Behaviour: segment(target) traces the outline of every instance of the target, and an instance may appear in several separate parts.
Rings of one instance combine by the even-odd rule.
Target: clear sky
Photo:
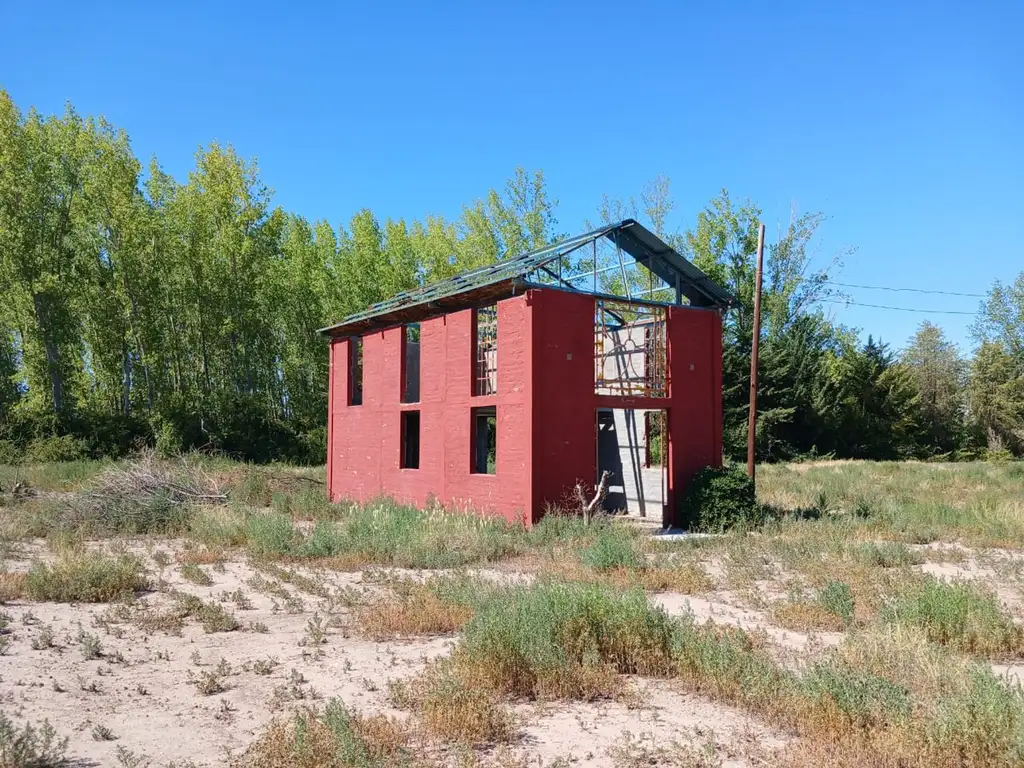
[[[34,3],[0,0],[0,83],[21,107],[58,113],[67,99],[83,114],[100,114],[128,132],[141,159],[155,154],[166,170],[183,179],[197,147],[216,139],[259,161],[263,178],[285,209],[340,224],[364,206],[382,217],[457,216],[462,206],[504,182],[517,165],[544,170],[558,207],[559,231],[579,231],[603,195],[628,198],[659,173],[670,177],[677,206],[670,225],[684,230],[704,203],[722,187],[763,206],[770,239],[794,209],[829,214],[818,245],[822,263],[843,246],[857,247],[836,279],[849,283],[983,294],[995,279],[1012,280],[1024,266],[1024,2],[872,3],[784,2],[546,2],[492,3],[407,2],[317,3]],[[971,317],[831,306],[836,318],[901,347],[923,318],[935,321],[967,349]],[[858,303],[975,312],[975,298],[849,289]]]

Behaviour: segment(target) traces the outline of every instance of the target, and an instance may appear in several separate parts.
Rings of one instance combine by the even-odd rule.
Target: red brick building
[[[729,295],[660,239],[631,219],[445,281],[404,293],[321,331],[331,339],[327,475],[330,498],[365,501],[381,495],[424,506],[430,499],[532,525],[550,504],[562,502],[579,481],[592,489],[603,471],[610,472],[607,508],[673,523],[677,498],[697,469],[722,462],[721,311],[730,301]]]

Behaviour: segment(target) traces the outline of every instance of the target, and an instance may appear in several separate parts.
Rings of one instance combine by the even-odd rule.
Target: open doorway
[[[664,522],[667,493],[667,412],[663,409],[603,409],[597,409],[596,420],[597,446],[597,480],[605,471],[609,472],[608,491],[604,501],[604,510],[609,513],[650,519],[657,522]]]

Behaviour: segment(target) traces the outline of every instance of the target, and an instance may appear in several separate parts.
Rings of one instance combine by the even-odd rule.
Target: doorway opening
[[[663,409],[620,409],[600,408],[596,415],[597,453],[597,482],[604,471],[609,473],[608,489],[603,506],[607,513],[648,519],[662,523],[666,518],[666,504],[668,488],[667,457],[667,411]]]

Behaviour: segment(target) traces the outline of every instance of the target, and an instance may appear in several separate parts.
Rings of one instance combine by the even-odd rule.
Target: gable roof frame
[[[588,294],[607,299],[661,305],[681,305],[684,297],[694,307],[724,309],[735,303],[731,295],[659,237],[633,219],[625,219],[526,253],[477,268],[456,276],[400,293],[317,331],[326,336],[360,335],[396,325],[419,321],[445,312],[486,305],[533,288],[552,288]],[[597,276],[602,272],[621,269],[628,292],[628,282],[621,257],[623,251],[675,292],[675,300],[669,302],[603,293],[597,290]],[[589,244],[594,248],[593,269],[567,278],[561,271],[567,257]],[[602,269],[597,268],[597,243],[603,239],[614,242],[619,258],[618,262]],[[592,290],[576,287],[572,282],[592,276]],[[550,268],[557,263],[557,271]]]

